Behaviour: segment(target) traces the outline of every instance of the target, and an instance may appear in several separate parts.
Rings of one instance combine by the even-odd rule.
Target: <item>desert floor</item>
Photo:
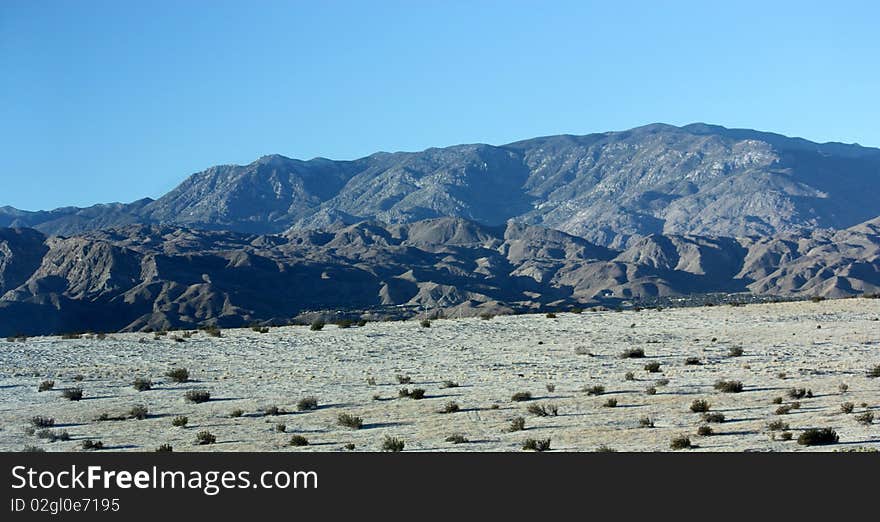
[[[224,330],[220,339],[199,331],[181,343],[174,340],[175,331],[156,340],[152,334],[111,334],[105,340],[46,337],[0,343],[0,450],[15,451],[34,445],[49,451],[80,451],[83,440],[102,440],[106,451],[150,451],[167,442],[177,451],[343,451],[351,443],[356,451],[379,451],[386,435],[405,440],[405,451],[520,451],[525,439],[550,439],[552,451],[593,451],[602,446],[621,451],[669,451],[672,438],[687,434],[695,448],[685,451],[775,451],[880,449],[880,378],[869,378],[868,370],[880,364],[880,299],[843,300],[614,312],[560,313],[557,318],[529,315],[433,321],[428,329],[415,322],[376,322],[345,329],[329,324],[320,332],[301,326],[272,328],[267,334],[246,329]],[[805,447],[795,441],[804,429],[832,427],[841,438],[836,445]],[[698,436],[697,429],[706,422],[689,408],[695,399],[705,399],[726,420],[711,424],[713,436]],[[48,442],[27,428],[35,415],[55,418],[55,433],[67,432],[71,439]],[[358,431],[340,426],[336,419],[341,412],[362,417],[364,425]],[[745,386],[741,393],[722,393],[712,386],[719,380],[740,380]],[[184,401],[184,394],[190,389],[209,390],[212,400],[198,405]],[[172,367],[188,368],[193,382],[175,383],[164,375]],[[789,423],[793,441],[767,429],[771,421]],[[318,398],[319,409],[297,412],[297,401],[309,395]],[[534,416],[528,406],[555,404],[559,415]],[[82,401],[66,401],[61,390],[79,385],[84,391]],[[144,420],[125,418],[133,405],[145,405],[150,413]],[[424,388],[424,399],[399,398],[400,388]],[[217,437],[214,445],[196,445],[196,434],[205,429]],[[153,380],[153,390],[138,392],[131,384],[137,376]],[[644,349],[645,358],[624,360],[620,354],[631,347]],[[525,430],[509,432],[512,418],[525,417]],[[308,438],[309,446],[293,447],[288,443],[295,434]],[[790,398],[791,388],[811,389],[812,397]],[[533,400],[518,403],[510,399],[516,392],[531,392]],[[782,406],[801,403],[787,414],[776,415],[778,397]],[[37,392],[41,380],[55,380],[54,390]],[[452,434],[462,434],[469,442],[454,444],[444,440]],[[871,411],[879,418],[867,425],[856,419]],[[171,426],[175,416],[188,416],[187,427]],[[439,412],[452,400],[461,407],[456,413]],[[603,395],[588,395],[585,387],[604,386]],[[262,410],[274,404],[283,412],[266,416]],[[645,364],[660,362],[660,372],[646,372]],[[728,355],[733,346],[744,349],[740,357]],[[854,411],[844,414],[840,405],[852,402]],[[642,418],[651,418],[655,427],[640,427]],[[411,384],[399,384],[397,375],[412,377]],[[699,358],[701,365],[685,365],[687,357]],[[104,413],[122,420],[95,420]],[[238,418],[229,414],[238,408],[245,413]],[[617,399],[616,407],[604,406],[609,399]],[[459,386],[443,387],[446,380]]]

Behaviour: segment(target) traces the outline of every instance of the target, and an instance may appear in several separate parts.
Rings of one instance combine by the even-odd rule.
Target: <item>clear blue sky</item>
[[[466,142],[503,143],[540,135],[620,130],[653,122],[684,124],[697,121],[774,131],[820,141],[844,141],[880,147],[880,7],[877,2],[740,1],[733,2],[647,1],[358,1],[77,1],[1,0],[0,5],[0,204],[32,210],[161,196],[190,174],[216,164],[249,162],[264,154],[351,159],[377,151],[414,150]]]

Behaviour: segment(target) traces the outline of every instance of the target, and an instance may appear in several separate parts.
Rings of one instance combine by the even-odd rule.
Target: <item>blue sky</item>
[[[739,1],[735,2],[517,1],[234,1],[1,1],[0,12],[0,204],[32,210],[161,196],[190,174],[216,164],[247,163],[264,154],[351,159],[377,151],[414,150],[467,142],[503,143],[541,135],[619,130],[653,122],[684,124],[697,121],[780,132],[819,141],[844,141],[880,147],[880,45],[877,33],[880,6],[877,2]]]

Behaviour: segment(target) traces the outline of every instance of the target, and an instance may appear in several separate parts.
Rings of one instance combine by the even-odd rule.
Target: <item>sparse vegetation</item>
[[[644,428],[651,428],[655,427],[654,420],[649,417],[645,416],[646,417],[642,417],[639,421],[639,427]]]
[[[627,359],[628,358],[645,358],[645,351],[641,348],[630,348],[625,350],[625,351],[621,353],[621,358]]]
[[[72,388],[68,388],[62,391],[62,396],[71,401],[77,401],[81,400],[83,396],[83,392],[82,388],[78,387],[74,387]]]
[[[177,416],[172,419],[172,425],[176,427],[185,427],[188,423],[188,417],[184,416]]]
[[[82,440],[81,447],[84,451],[95,450],[101,450],[104,446],[102,441],[98,440],[99,441],[94,441],[90,439]]]
[[[550,384],[549,382],[546,386],[546,391],[547,389],[548,393],[554,393],[556,389],[556,388],[555,384]]]
[[[723,413],[715,412],[711,412],[709,413],[704,413],[702,416],[703,420],[708,423],[723,423],[726,419]]]
[[[216,443],[216,436],[209,432],[205,430],[206,431],[201,431],[197,433],[196,438],[196,443],[199,445],[208,445]]]
[[[740,381],[732,381],[734,380],[727,381],[723,380],[719,380],[714,384],[714,388],[719,391],[725,393],[738,393],[743,391],[743,383]]]
[[[804,388],[790,388],[787,393],[788,397],[794,399],[800,399],[806,396],[807,390]]]
[[[383,441],[381,447],[382,451],[389,452],[402,452],[405,446],[405,441],[401,439],[389,436],[386,436]]]
[[[710,404],[706,400],[700,399],[695,399],[690,406],[690,410],[695,413],[703,413],[708,412],[710,408]]]
[[[645,390],[645,394],[648,395],[656,395],[657,391],[657,388],[654,386],[648,386]]]
[[[55,426],[55,419],[50,417],[40,416],[33,416],[30,421],[31,425],[36,428],[47,428]]]
[[[808,446],[833,444],[839,442],[839,437],[833,429],[829,428],[810,428],[803,432],[797,439],[798,444]]]
[[[276,405],[269,405],[262,408],[262,413],[263,411],[264,416],[276,416],[281,414],[284,412]]]
[[[625,373],[624,378],[627,381],[634,381],[635,379],[635,377],[634,372],[630,371]]]
[[[744,355],[744,350],[742,347],[738,346],[734,346],[729,348],[728,355],[730,357],[739,357]]]
[[[409,384],[413,381],[409,375],[398,374],[397,373],[396,378],[399,384]]]
[[[869,411],[855,416],[855,420],[859,423],[863,425],[871,425],[874,420],[874,413]]]
[[[230,413],[230,417],[235,418],[242,417],[244,413],[245,412],[241,409],[235,409]]]
[[[185,397],[186,401],[193,403],[202,403],[206,402],[210,400],[210,393],[205,390],[190,390],[185,393]]]
[[[63,430],[61,431],[57,431],[49,429],[44,429],[36,432],[35,434],[37,438],[46,440],[49,442],[64,441],[71,440],[68,432]]]
[[[490,320],[494,318],[494,315],[488,312],[483,312],[478,316],[483,320]]]
[[[39,384],[38,388],[38,392],[50,391],[54,388],[55,382],[54,380],[44,380]]]
[[[702,364],[701,360],[697,357],[687,357],[685,361],[685,365],[689,366],[698,365],[702,365]]]
[[[880,365],[877,365],[872,368],[868,370],[867,375],[870,378],[880,378]]]
[[[468,443],[469,441],[464,435],[456,433],[451,435],[445,439],[445,441],[453,444],[457,444]]]
[[[598,385],[593,385],[595,386],[585,387],[584,390],[588,395],[595,396],[601,395],[605,393],[605,389],[604,386]]]
[[[189,371],[185,368],[175,368],[168,371],[165,375],[174,382],[181,383],[188,382],[189,378]]]
[[[154,452],[173,452],[173,448],[170,444],[164,443],[166,444],[162,444],[155,449]]]
[[[784,406],[779,406],[775,411],[776,416],[777,415],[786,415],[790,413],[792,411],[793,407],[790,405],[782,405]]]
[[[854,411],[855,405],[851,402],[846,402],[842,403],[840,408],[841,408],[842,413],[846,414],[850,414]]]
[[[138,377],[134,380],[133,384],[133,388],[138,391],[147,391],[151,389],[153,384],[150,379]]]
[[[512,432],[521,431],[525,429],[525,419],[522,417],[517,417],[511,420],[511,424],[507,431]]]
[[[346,413],[340,413],[337,417],[337,421],[339,425],[345,427],[356,430],[362,428],[363,424],[363,418]]]
[[[444,380],[441,386],[441,387],[445,389],[448,388],[455,388],[459,387],[459,383],[451,380]]]
[[[522,402],[532,400],[532,394],[529,392],[517,392],[512,395],[511,400],[515,402]]]
[[[670,448],[675,450],[693,448],[691,441],[689,437],[684,435],[680,435],[673,438],[670,442]]]
[[[424,398],[425,390],[421,388],[417,388],[410,390],[407,388],[403,388],[399,390],[398,395],[401,398],[408,398],[412,399],[417,400]]]
[[[702,425],[697,429],[697,434],[700,436],[710,436],[714,434],[714,431],[711,426],[707,425]]]
[[[532,414],[532,415],[544,417],[549,416],[558,416],[558,407],[553,404],[531,404],[527,409],[528,413]]]
[[[441,412],[446,414],[450,413],[454,413],[460,411],[460,407],[458,403],[454,401],[448,401],[444,406]]]
[[[128,413],[130,418],[140,420],[146,419],[148,415],[148,410],[146,406],[142,405],[135,405],[130,409]]]
[[[325,325],[325,324],[324,320],[318,319],[313,321],[310,325],[310,330],[313,331],[319,331],[323,329]]]
[[[540,452],[549,451],[551,444],[551,438],[542,439],[538,439],[528,438],[523,443],[522,448],[523,450]]]
[[[308,396],[301,399],[297,402],[297,411],[307,411],[314,410],[318,409],[318,401],[316,397],[312,396]]]
[[[556,314],[551,312],[546,314],[546,318],[551,319],[556,319],[557,317],[557,315]]]
[[[838,389],[841,394],[845,394],[848,391],[849,387],[846,383],[841,383],[838,387]]]
[[[292,436],[289,442],[289,445],[296,447],[308,446],[309,442],[307,438],[301,435],[297,434]]]
[[[660,372],[661,366],[662,365],[658,362],[654,361],[647,364],[644,367],[645,370],[651,373],[655,373]]]
[[[612,398],[608,398],[603,404],[603,408],[604,407],[612,408],[617,407],[618,403],[617,399]]]
[[[767,427],[769,431],[786,431],[790,429],[789,424],[784,422],[780,420],[776,420],[769,423]]]

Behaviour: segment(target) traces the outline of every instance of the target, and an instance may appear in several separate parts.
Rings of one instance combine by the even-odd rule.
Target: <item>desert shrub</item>
[[[615,453],[618,451],[617,450],[604,444],[602,444],[596,448],[594,452],[599,453]]]
[[[660,372],[661,365],[660,363],[655,361],[656,362],[651,362],[645,365],[644,368],[647,371],[651,373],[655,373]]]
[[[669,379],[668,379],[662,378],[664,379],[659,379],[655,381],[655,383],[656,385],[661,387],[666,386],[670,383]]]
[[[528,412],[536,416],[558,416],[558,407],[554,404],[546,404],[542,405],[536,404],[531,404],[527,409]]]
[[[78,333],[66,333],[61,336],[61,339],[66,340],[77,340],[82,339],[82,335]]]
[[[78,387],[71,388],[67,388],[62,392],[62,396],[67,399],[73,401],[77,401],[81,400],[83,396],[83,392],[82,388]]]
[[[396,374],[396,378],[399,384],[409,384],[413,381],[412,380],[410,376],[401,374]]]
[[[362,428],[363,424],[363,419],[360,417],[351,415],[347,413],[340,413],[337,417],[337,421],[340,426],[347,427],[351,429],[358,429]]]
[[[129,417],[134,419],[141,420],[146,419],[148,415],[148,410],[146,406],[142,405],[134,405],[129,411]]]
[[[525,419],[522,417],[517,417],[511,420],[511,424],[507,431],[512,432],[521,431],[525,429]]]
[[[65,441],[70,439],[69,433],[63,430],[61,431],[56,431],[49,429],[44,429],[36,432],[35,434],[38,438],[47,440],[48,442]]]
[[[604,386],[599,385],[595,385],[590,387],[585,387],[584,390],[587,394],[593,396],[597,396],[603,394],[605,390]]]
[[[532,400],[532,394],[529,392],[517,392],[512,395],[511,400],[515,402],[520,402]]]
[[[344,446],[345,449],[349,451],[351,451],[355,450],[356,447],[354,443],[346,443]]]
[[[174,382],[181,383],[189,381],[189,374],[187,368],[175,368],[168,371],[165,375]]]
[[[853,412],[855,405],[851,402],[845,402],[841,404],[841,409],[842,413],[849,414]]]
[[[176,427],[185,427],[188,423],[188,417],[184,416],[177,416],[172,419],[172,425]]]
[[[620,356],[622,358],[644,358],[645,354],[644,350],[640,348],[630,348],[622,352]]]
[[[714,388],[719,391],[726,393],[737,393],[742,392],[743,388],[743,383],[740,381],[729,381],[719,380],[714,384]]]
[[[490,320],[494,318],[494,315],[490,313],[486,312],[484,312],[479,315],[479,317],[483,320]]]
[[[235,409],[230,413],[230,417],[235,418],[241,417],[244,413],[245,412],[241,409]]]
[[[550,393],[554,393],[556,389],[556,388],[555,384],[548,383],[546,386],[546,390]]]
[[[708,423],[721,423],[725,421],[725,417],[722,413],[716,412],[709,413],[704,413],[702,416],[703,420]]]
[[[675,450],[692,448],[692,444],[689,437],[684,435],[680,435],[673,438],[670,443],[670,448]]]
[[[319,331],[323,329],[326,323],[322,320],[318,319],[313,321],[310,325],[310,330],[313,331]]]
[[[789,414],[792,410],[794,408],[790,405],[782,405],[784,406],[779,406],[775,411],[776,416],[777,415],[784,415]]]
[[[703,425],[698,428],[697,433],[700,436],[710,436],[714,434],[714,431],[711,426],[707,425]]]
[[[21,452],[28,453],[44,453],[45,451],[44,449],[37,446],[31,445],[27,445],[22,448]],[[6,340],[14,340],[14,338],[9,338]]]
[[[821,296],[813,296],[810,298],[811,302],[816,303],[821,302],[825,300],[825,298]]]
[[[454,413],[460,411],[460,405],[454,401],[450,401],[445,404],[443,409],[439,412],[448,414],[449,413]]]
[[[795,399],[799,399],[803,398],[806,394],[807,390],[803,388],[793,388],[788,390],[787,394],[789,398]]]
[[[778,405],[783,403],[783,398],[781,397],[777,397],[772,400],[773,405],[774,404],[776,404]]]
[[[576,355],[583,355],[592,356],[592,355],[588,348],[583,346],[578,346],[576,347],[575,347],[574,351]]]
[[[251,327],[251,330],[258,333],[264,334],[269,332],[270,331],[269,327],[266,327],[257,325]]]
[[[685,365],[702,365],[702,364],[701,360],[697,357],[687,357],[685,361]]]
[[[631,372],[625,372],[624,379],[627,381],[634,381],[635,379],[635,377],[634,372],[629,371]]]
[[[464,435],[456,433],[451,435],[444,440],[450,443],[456,444],[460,444],[470,442]]]
[[[700,399],[695,399],[690,406],[690,410],[695,413],[704,413],[710,410],[710,404],[706,400]]]
[[[47,428],[51,427],[55,425],[55,419],[53,418],[42,416],[35,416],[30,419],[31,425],[36,428]]]
[[[402,398],[408,398],[412,399],[417,400],[424,398],[425,390],[420,388],[416,388],[410,391],[408,388],[403,388],[398,391],[398,396]]]
[[[301,435],[296,434],[292,436],[289,442],[289,445],[297,447],[308,446],[309,442],[307,438]]]
[[[343,319],[335,322],[335,323],[338,328],[345,329],[349,328],[355,323],[351,320],[345,319]]]
[[[818,445],[825,445],[837,443],[839,441],[839,437],[833,429],[829,428],[810,428],[803,432],[797,439],[798,444],[807,446]]]
[[[382,451],[391,452],[400,452],[404,450],[405,444],[404,440],[389,436],[386,436],[383,441],[381,447]]]
[[[263,411],[264,416],[276,416],[282,414],[283,410],[276,405],[269,405],[262,408],[262,413]]]
[[[645,393],[648,395],[655,395],[657,392],[657,390],[655,386],[650,386],[646,388]]]
[[[371,376],[366,379],[366,383],[371,386],[375,386],[377,383],[375,377]]]
[[[574,314],[581,314],[583,313],[583,309],[579,307],[575,307],[571,309],[570,312]]]
[[[653,428],[654,426],[654,420],[649,417],[645,416],[647,417],[642,417],[639,421],[639,427],[644,428]]]
[[[730,348],[729,347],[728,355],[731,357],[739,357],[743,355],[744,355],[744,350],[742,347],[738,346],[734,346]]]
[[[426,319],[420,321],[420,326],[424,328],[430,328],[431,326],[431,321]]]
[[[459,387],[459,383],[451,380],[444,380],[441,386],[443,388],[455,388]]]
[[[82,441],[81,446],[83,450],[98,450],[103,449],[104,446],[102,441],[94,441],[90,439],[85,439],[87,440]]]
[[[222,337],[222,332],[219,327],[218,327],[214,325],[211,325],[204,328],[204,332],[209,336],[214,337],[218,337],[216,338]]]
[[[546,314],[546,318],[550,319],[554,319],[557,318],[556,314],[551,312]]]
[[[846,393],[848,391],[849,387],[846,383],[841,383],[838,387],[839,392],[842,394]]]
[[[858,423],[865,425],[871,425],[874,420],[874,413],[869,411],[870,412],[865,412],[856,416],[855,418]]]
[[[73,377],[73,381],[80,382],[84,380],[84,376],[80,374],[78,374]]]
[[[780,420],[776,420],[769,423],[767,427],[769,431],[786,431],[790,429],[789,424],[784,422]]]
[[[786,441],[792,440],[793,436],[793,434],[789,431],[785,431],[780,434],[780,436],[781,440]]]
[[[618,403],[617,399],[612,398],[608,398],[603,404],[603,407],[607,407],[611,408],[615,407],[619,404]]]
[[[880,365],[877,365],[872,368],[868,370],[867,375],[870,378],[880,378]]]
[[[199,431],[196,436],[196,443],[199,445],[208,445],[216,443],[216,436],[212,434],[208,431]]]
[[[153,382],[149,379],[139,377],[134,380],[133,384],[133,388],[139,391],[147,391],[151,389]]]
[[[186,392],[185,397],[186,401],[193,403],[202,403],[206,402],[210,400],[210,393],[205,390],[190,390]]]
[[[542,439],[538,439],[528,438],[523,442],[522,449],[524,450],[540,452],[546,451],[550,449],[551,443],[551,438]]]
[[[54,380],[44,380],[39,384],[38,388],[38,392],[42,392],[51,390],[54,388],[55,382]]]
[[[356,324],[358,327],[364,327],[367,323],[368,321],[364,319],[361,319],[357,321]]]
[[[297,407],[298,411],[305,411],[314,410],[318,409],[318,401],[316,397],[312,396],[308,396],[301,399],[297,402]]]
[[[173,452],[173,447],[169,444],[165,443],[167,444],[162,444],[155,449],[154,452]]]

